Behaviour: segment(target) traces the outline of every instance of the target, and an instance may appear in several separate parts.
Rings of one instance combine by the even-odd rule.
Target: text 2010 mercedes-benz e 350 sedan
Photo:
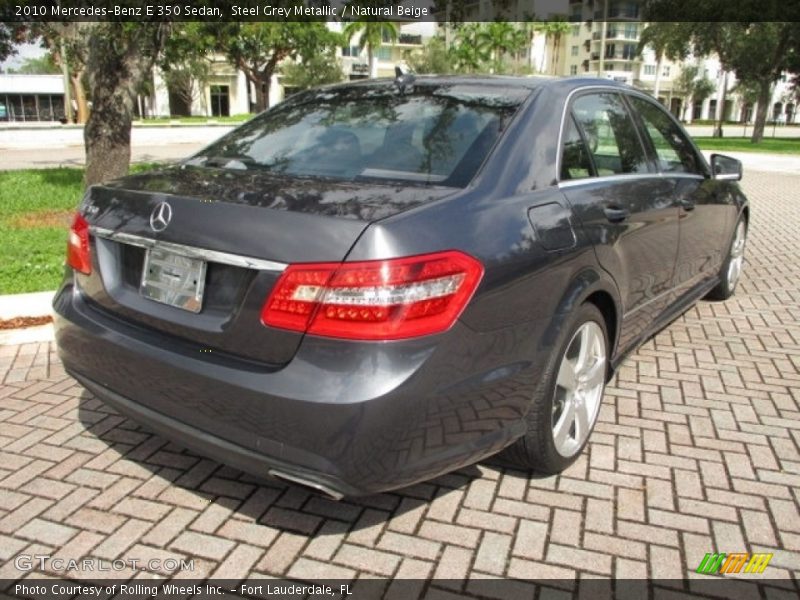
[[[628,353],[701,297],[730,297],[741,274],[749,208],[738,186],[742,165],[727,156],[712,156],[710,166],[674,118],[651,98],[628,87],[598,79],[437,78],[404,76],[324,88],[299,94],[241,126],[183,163],[90,188],[70,231],[66,278],[55,299],[57,342],[66,369],[99,398],[166,437],[248,472],[291,480],[337,497],[398,488],[480,460],[504,449],[507,459],[546,474],[561,471],[579,456],[598,417],[605,382]]]

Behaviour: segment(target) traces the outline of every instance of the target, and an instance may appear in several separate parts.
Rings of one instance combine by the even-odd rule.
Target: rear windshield
[[[297,177],[322,177],[348,181],[379,180],[462,187],[472,179],[511,117],[529,91],[518,88],[488,89],[471,85],[423,86],[401,90],[396,86],[384,84],[313,91],[296,96],[238,128],[188,161],[192,166],[235,169],[257,169]]]

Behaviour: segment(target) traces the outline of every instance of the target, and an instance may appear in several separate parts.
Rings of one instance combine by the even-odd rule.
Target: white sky
[[[10,68],[18,68],[28,58],[32,58],[42,56],[46,51],[37,44],[24,44],[17,46],[17,54],[13,55],[0,64],[0,68],[5,72]]]

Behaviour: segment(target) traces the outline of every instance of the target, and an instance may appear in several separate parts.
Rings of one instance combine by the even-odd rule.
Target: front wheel
[[[744,261],[744,254],[746,242],[747,224],[744,217],[740,217],[736,227],[729,251],[728,255],[721,268],[719,275],[720,283],[708,293],[707,298],[713,300],[726,300],[733,295],[742,272]]]
[[[604,390],[608,368],[608,335],[603,314],[592,304],[583,304],[570,319],[547,369],[527,417],[527,433],[505,451],[503,457],[517,465],[545,474],[555,474],[565,469],[576,460],[586,445],[597,420]]]

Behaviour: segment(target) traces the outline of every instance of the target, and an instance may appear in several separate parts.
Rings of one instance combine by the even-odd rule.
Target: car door
[[[674,283],[677,295],[682,295],[695,286],[703,286],[706,281],[717,274],[729,241],[729,235],[736,213],[735,205],[724,200],[724,185],[710,178],[707,165],[681,127],[663,107],[652,100],[638,95],[629,95],[628,99],[642,123],[645,137],[655,156],[658,169],[662,176],[673,187],[676,205],[679,211],[679,237],[678,256]]]
[[[647,329],[666,307],[672,287],[678,244],[678,211],[672,197],[672,186],[657,175],[655,166],[646,153],[636,124],[619,92],[610,90],[598,90],[578,93],[571,102],[562,137],[564,141],[559,185],[594,244],[599,262],[611,274],[618,286],[623,307],[623,317],[619,345],[621,349],[646,333]]]

